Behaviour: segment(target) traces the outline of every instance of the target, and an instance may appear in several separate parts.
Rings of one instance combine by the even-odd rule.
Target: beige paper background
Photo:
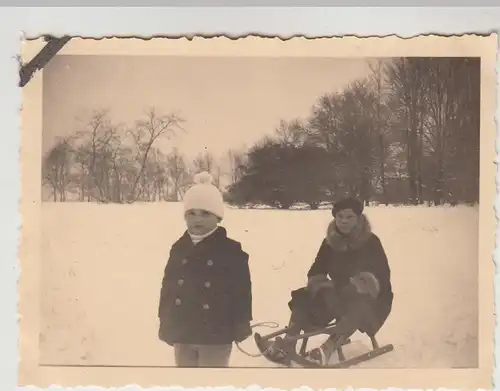
[[[24,386],[29,385],[44,387],[55,384],[67,387],[93,385],[104,387],[116,387],[134,384],[144,387],[167,386],[199,387],[218,386],[246,387],[251,385],[289,389],[304,386],[315,388],[367,387],[372,388],[436,388],[441,387],[466,389],[491,388],[493,375],[494,289],[493,279],[494,273],[493,252],[495,248],[495,229],[494,202],[496,193],[495,178],[495,150],[496,128],[494,118],[496,106],[496,63],[497,35],[483,37],[468,35],[460,37],[425,36],[408,39],[393,37],[379,38],[293,39],[286,41],[253,37],[235,40],[223,38],[180,40],[157,39],[148,41],[139,39],[71,40],[59,54],[86,55],[132,55],[225,56],[300,57],[304,56],[327,57],[462,56],[478,56],[482,59],[481,80],[481,129],[479,258],[479,368],[438,370],[416,369],[354,369],[330,371],[306,369],[256,368],[198,369],[161,368],[86,368],[38,367],[38,344],[40,296],[41,199],[42,91],[42,72],[38,72],[24,89],[21,116],[21,141],[20,162],[22,183],[20,209],[22,221],[20,251],[21,276],[19,285],[20,343],[20,358],[19,383]],[[42,40],[24,43],[23,59],[28,62],[45,44]]]

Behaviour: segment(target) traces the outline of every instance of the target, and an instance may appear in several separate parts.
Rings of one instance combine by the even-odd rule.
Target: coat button
[[[212,282],[209,281],[205,282],[204,286],[207,288],[210,288],[211,287],[211,283]]]
[[[181,299],[177,298],[175,301],[176,306],[180,306],[181,304]]]
[[[183,285],[184,281],[183,279],[179,279],[178,281],[178,285],[180,286]]]
[[[203,307],[204,310],[208,310],[210,308],[208,304],[204,304]]]
[[[207,263],[208,266],[212,266],[213,265],[213,261],[212,260],[208,260]]]
[[[188,260],[187,262],[187,259],[183,259],[182,262],[183,265],[187,264]]]

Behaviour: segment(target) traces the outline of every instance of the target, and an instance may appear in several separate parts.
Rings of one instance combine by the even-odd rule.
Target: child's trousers
[[[228,367],[230,357],[232,350],[232,344],[216,345],[201,345],[179,344],[174,344],[175,356],[175,362],[178,367]]]

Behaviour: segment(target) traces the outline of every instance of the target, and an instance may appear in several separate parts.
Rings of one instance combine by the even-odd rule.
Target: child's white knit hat
[[[206,172],[202,172],[195,175],[194,180],[195,184],[186,192],[183,199],[185,212],[192,209],[199,209],[207,211],[223,219],[224,213],[224,204],[222,195],[216,186],[213,185],[213,179],[210,173]]]

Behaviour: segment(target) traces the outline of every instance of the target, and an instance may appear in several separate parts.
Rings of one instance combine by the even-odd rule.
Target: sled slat
[[[271,333],[264,336],[260,336],[258,337],[265,341],[266,341],[281,335],[286,333],[288,330],[288,328],[286,327],[284,328],[283,328]]]
[[[287,339],[289,341],[297,341],[303,339],[325,334],[330,335],[329,331],[334,328],[332,327],[328,327],[330,328],[315,330],[317,331],[306,332],[296,335],[292,336],[288,336]],[[267,335],[266,338],[268,338]]]
[[[335,364],[330,364],[321,367],[324,368],[337,368],[341,369],[350,367],[372,359],[378,357],[391,351],[393,351],[394,348],[392,344],[389,344],[360,355]]]

